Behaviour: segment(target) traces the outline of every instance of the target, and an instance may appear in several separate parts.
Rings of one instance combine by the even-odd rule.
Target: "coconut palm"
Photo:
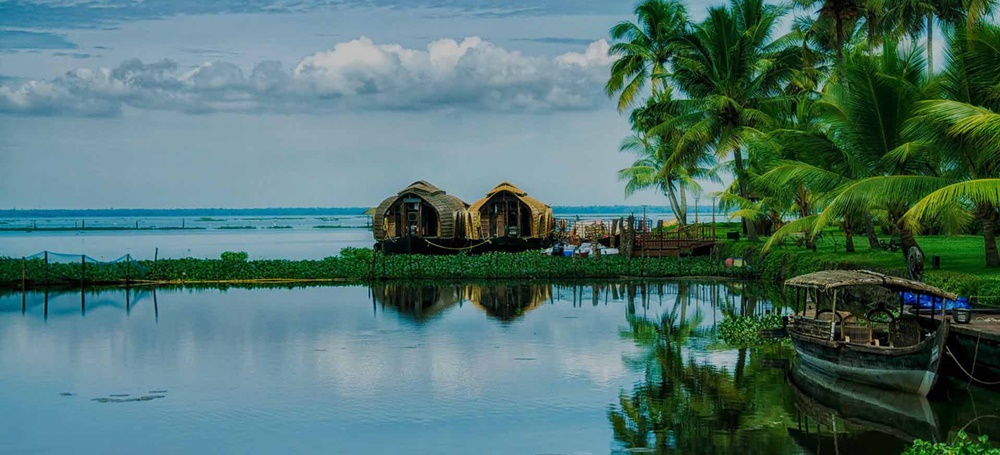
[[[905,254],[917,244],[912,226],[903,222],[902,217],[911,205],[924,195],[943,186],[947,181],[939,167],[941,153],[904,133],[905,126],[915,116],[918,103],[928,98],[933,87],[925,77],[920,49],[914,47],[901,51],[896,43],[890,40],[886,42],[881,55],[853,53],[846,59],[844,68],[845,84],[831,89],[831,95],[824,105],[831,111],[827,117],[831,142],[844,151],[860,169],[855,179],[844,183],[833,191],[834,196],[817,218],[814,233],[832,221],[851,214],[881,212],[899,237]]]
[[[1000,199],[1000,110],[1000,72],[996,72],[996,62],[1000,60],[1000,27],[989,24],[978,24],[973,30],[966,31],[961,25],[949,38],[948,62],[941,78],[942,94],[947,99],[927,101],[919,104],[916,117],[909,127],[910,133],[942,150],[942,156],[953,182],[948,186],[929,194],[912,207],[906,216],[913,221],[932,219],[954,228],[960,227],[971,217],[981,223],[984,240],[986,264],[990,267],[1000,267],[1000,257],[995,243]],[[955,207],[970,216],[953,216]]]
[[[682,103],[683,115],[678,117],[676,124],[688,125],[683,136],[678,141],[678,147],[713,151],[720,160],[732,159],[732,168],[739,195],[750,200],[744,157],[747,145],[773,124],[773,119],[766,113],[767,105],[782,97],[784,85],[795,76],[795,69],[801,67],[801,37],[789,35],[773,38],[777,24],[788,8],[766,4],[761,0],[731,0],[729,7],[710,7],[707,19],[696,25],[682,39],[671,79],[690,98]],[[751,222],[747,227],[748,238],[754,242],[759,238]]]
[[[618,109],[621,113],[638,100],[647,80],[652,84],[653,93],[663,90],[663,82],[668,70],[668,64],[675,54],[677,38],[682,34],[687,22],[687,14],[683,3],[678,0],[645,0],[635,8],[636,22],[623,21],[611,28],[610,33],[612,39],[617,41],[608,49],[608,55],[615,58],[610,70],[610,77],[605,87],[606,94],[610,97],[618,94]]]
[[[795,7],[809,10],[816,9],[816,19],[808,23],[804,28],[808,29],[808,33],[822,35],[827,38],[835,54],[837,65],[841,64],[843,60],[843,51],[858,23],[865,17],[867,0],[792,0]]]
[[[626,181],[626,198],[641,190],[656,189],[667,197],[679,225],[683,226],[687,224],[687,193],[701,194],[701,186],[696,179],[719,180],[716,176],[709,172],[710,159],[707,155],[676,147],[676,141],[682,134],[680,127],[662,128],[656,126],[669,122],[677,116],[677,104],[672,100],[669,92],[660,92],[653,95],[643,107],[635,109],[630,116],[630,123],[634,133],[623,141],[619,151],[637,154],[637,160],[629,167],[619,171],[619,180]]]

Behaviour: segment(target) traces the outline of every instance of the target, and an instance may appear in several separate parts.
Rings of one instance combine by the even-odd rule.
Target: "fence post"
[[[49,284],[49,271],[48,252],[44,250],[45,275],[45,283],[47,287]]]
[[[157,267],[158,261],[158,248],[157,246],[154,250],[154,262],[152,267],[151,278],[155,280],[156,278]]]
[[[85,281],[85,266],[86,264],[85,259],[85,255],[81,255],[81,269],[80,282],[81,290],[83,289]]]
[[[125,277],[125,281],[126,287],[129,283],[130,273],[130,263],[131,261],[130,254],[126,254],[126,266]]]
[[[26,257],[22,257],[22,278],[21,282],[22,292],[25,290],[26,286]]]

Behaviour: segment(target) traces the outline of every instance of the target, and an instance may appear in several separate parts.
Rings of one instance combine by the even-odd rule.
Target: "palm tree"
[[[697,194],[702,191],[697,179],[719,180],[715,175],[708,172],[706,155],[698,153],[689,153],[676,147],[676,142],[682,133],[680,128],[656,128],[677,116],[677,105],[671,98],[669,92],[658,92],[648,99],[645,106],[635,109],[629,117],[634,133],[623,141],[619,150],[636,154],[638,158],[629,167],[619,171],[619,180],[626,181],[626,198],[641,190],[656,189],[666,196],[680,226],[687,225],[687,192],[691,191]]]
[[[900,239],[905,256],[912,247],[918,247],[913,227],[901,219],[909,207],[924,195],[939,188],[947,182],[938,166],[940,157],[934,157],[935,150],[903,133],[905,127],[914,116],[919,102],[928,98],[932,86],[925,77],[920,49],[913,47],[903,53],[899,51],[897,43],[888,39],[880,56],[857,52],[849,55],[844,66],[845,83],[830,90],[829,100],[822,103],[831,111],[827,116],[831,143],[843,150],[858,171],[852,175],[856,178],[844,183],[832,191],[833,196],[816,220],[814,233],[832,221],[851,214],[864,213],[882,213]]]
[[[843,51],[858,22],[862,20],[866,12],[866,0],[793,0],[794,6],[804,9],[810,9],[818,7],[816,20],[808,25],[809,32],[829,35],[836,58],[836,62],[839,67],[843,60]]]
[[[788,8],[764,4],[762,0],[731,0],[729,6],[710,8],[708,18],[695,26],[681,40],[681,48],[674,62],[673,82],[690,98],[683,103],[684,115],[678,117],[675,124],[689,125],[677,144],[678,148],[713,150],[721,161],[732,156],[733,172],[740,197],[750,199],[744,156],[746,145],[770,126],[774,121],[766,112],[767,106],[781,97],[784,84],[794,76],[796,68],[801,67],[801,50],[797,36],[787,35],[772,39],[777,24]],[[759,240],[753,224],[749,223],[746,228],[750,241]]]
[[[622,21],[610,29],[612,39],[618,41],[609,48],[608,55],[615,58],[610,70],[610,77],[605,87],[606,94],[611,97],[619,93],[618,106],[619,112],[623,112],[637,100],[647,81],[651,81],[653,93],[663,90],[663,81],[667,74],[669,61],[675,56],[677,39],[687,25],[687,14],[683,3],[678,0],[645,0],[636,7],[634,12],[637,18],[637,23]]]
[[[953,183],[924,197],[907,212],[907,217],[914,221],[931,218],[954,227],[963,223],[968,218],[948,216],[956,207],[972,215],[982,226],[987,267],[1000,267],[1000,255],[997,250],[996,233],[1000,203],[1000,116],[1000,74],[996,69],[996,62],[1000,60],[1000,27],[990,24],[977,24],[975,28],[967,31],[961,26],[949,37],[948,63],[941,78],[943,100],[933,100],[920,103],[916,118],[908,127],[912,134],[942,150]]]

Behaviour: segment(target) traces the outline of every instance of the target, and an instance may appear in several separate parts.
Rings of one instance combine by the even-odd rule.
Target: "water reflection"
[[[253,289],[124,289],[0,294],[0,390],[0,418],[16,416],[10,450],[46,449],[70,452],[75,441],[95,451],[141,451],[153,443],[167,452],[205,451],[207,441],[240,439],[235,451],[320,451],[334,446],[348,453],[399,453],[399,441],[407,441],[410,453],[707,453],[896,453],[915,438],[944,441],[964,427],[970,434],[999,438],[1000,395],[956,384],[930,400],[852,386],[787,366],[794,363],[793,349],[784,344],[748,349],[728,347],[716,337],[715,325],[727,316],[787,310],[780,290],[754,282],[634,282],[548,283],[381,284],[368,288],[356,286]],[[127,392],[139,398],[160,390],[170,390],[157,400],[119,404],[89,401]],[[114,436],[154,425],[165,430],[144,440],[118,440]],[[46,439],[40,420],[67,431],[67,438]]]
[[[921,396],[879,389],[833,378],[804,366],[798,366],[789,373],[788,380],[795,397],[794,406],[798,425],[788,430],[789,434],[803,450],[809,453],[856,453],[868,451],[883,453],[900,453],[910,443],[917,439],[940,441],[937,418],[927,399]]]

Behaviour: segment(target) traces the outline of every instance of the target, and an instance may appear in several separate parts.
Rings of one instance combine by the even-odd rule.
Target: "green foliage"
[[[221,260],[227,262],[246,262],[249,257],[248,253],[242,251],[238,252],[226,251],[221,254]]]
[[[568,258],[547,256],[535,252],[440,256],[406,255],[384,255],[371,249],[345,248],[339,257],[329,257],[322,260],[249,260],[245,252],[227,252],[219,259],[162,259],[158,261],[135,261],[128,263],[109,263],[87,264],[84,279],[87,284],[114,284],[129,281],[206,282],[233,282],[263,280],[331,280],[351,282],[365,282],[385,280],[474,280],[527,279],[662,278],[698,276],[748,277],[748,269],[725,268],[708,257],[630,259],[620,256],[607,256],[600,258]],[[81,264],[48,264],[48,274],[42,260],[31,260],[25,264],[28,286],[51,284],[75,285],[81,283]],[[0,258],[0,287],[20,287],[22,274],[22,261],[16,258]]]
[[[951,443],[933,443],[918,439],[902,454],[907,455],[1000,455],[1000,449],[994,447],[988,442],[988,437],[984,435],[976,440],[970,439],[964,431],[960,431],[955,441]]]
[[[718,335],[723,341],[732,346],[742,347],[759,345],[768,342],[777,341],[772,338],[763,338],[759,335],[762,330],[776,329],[782,327],[782,316],[777,313],[769,313],[762,315],[740,316],[731,316],[726,318],[719,324]]]

